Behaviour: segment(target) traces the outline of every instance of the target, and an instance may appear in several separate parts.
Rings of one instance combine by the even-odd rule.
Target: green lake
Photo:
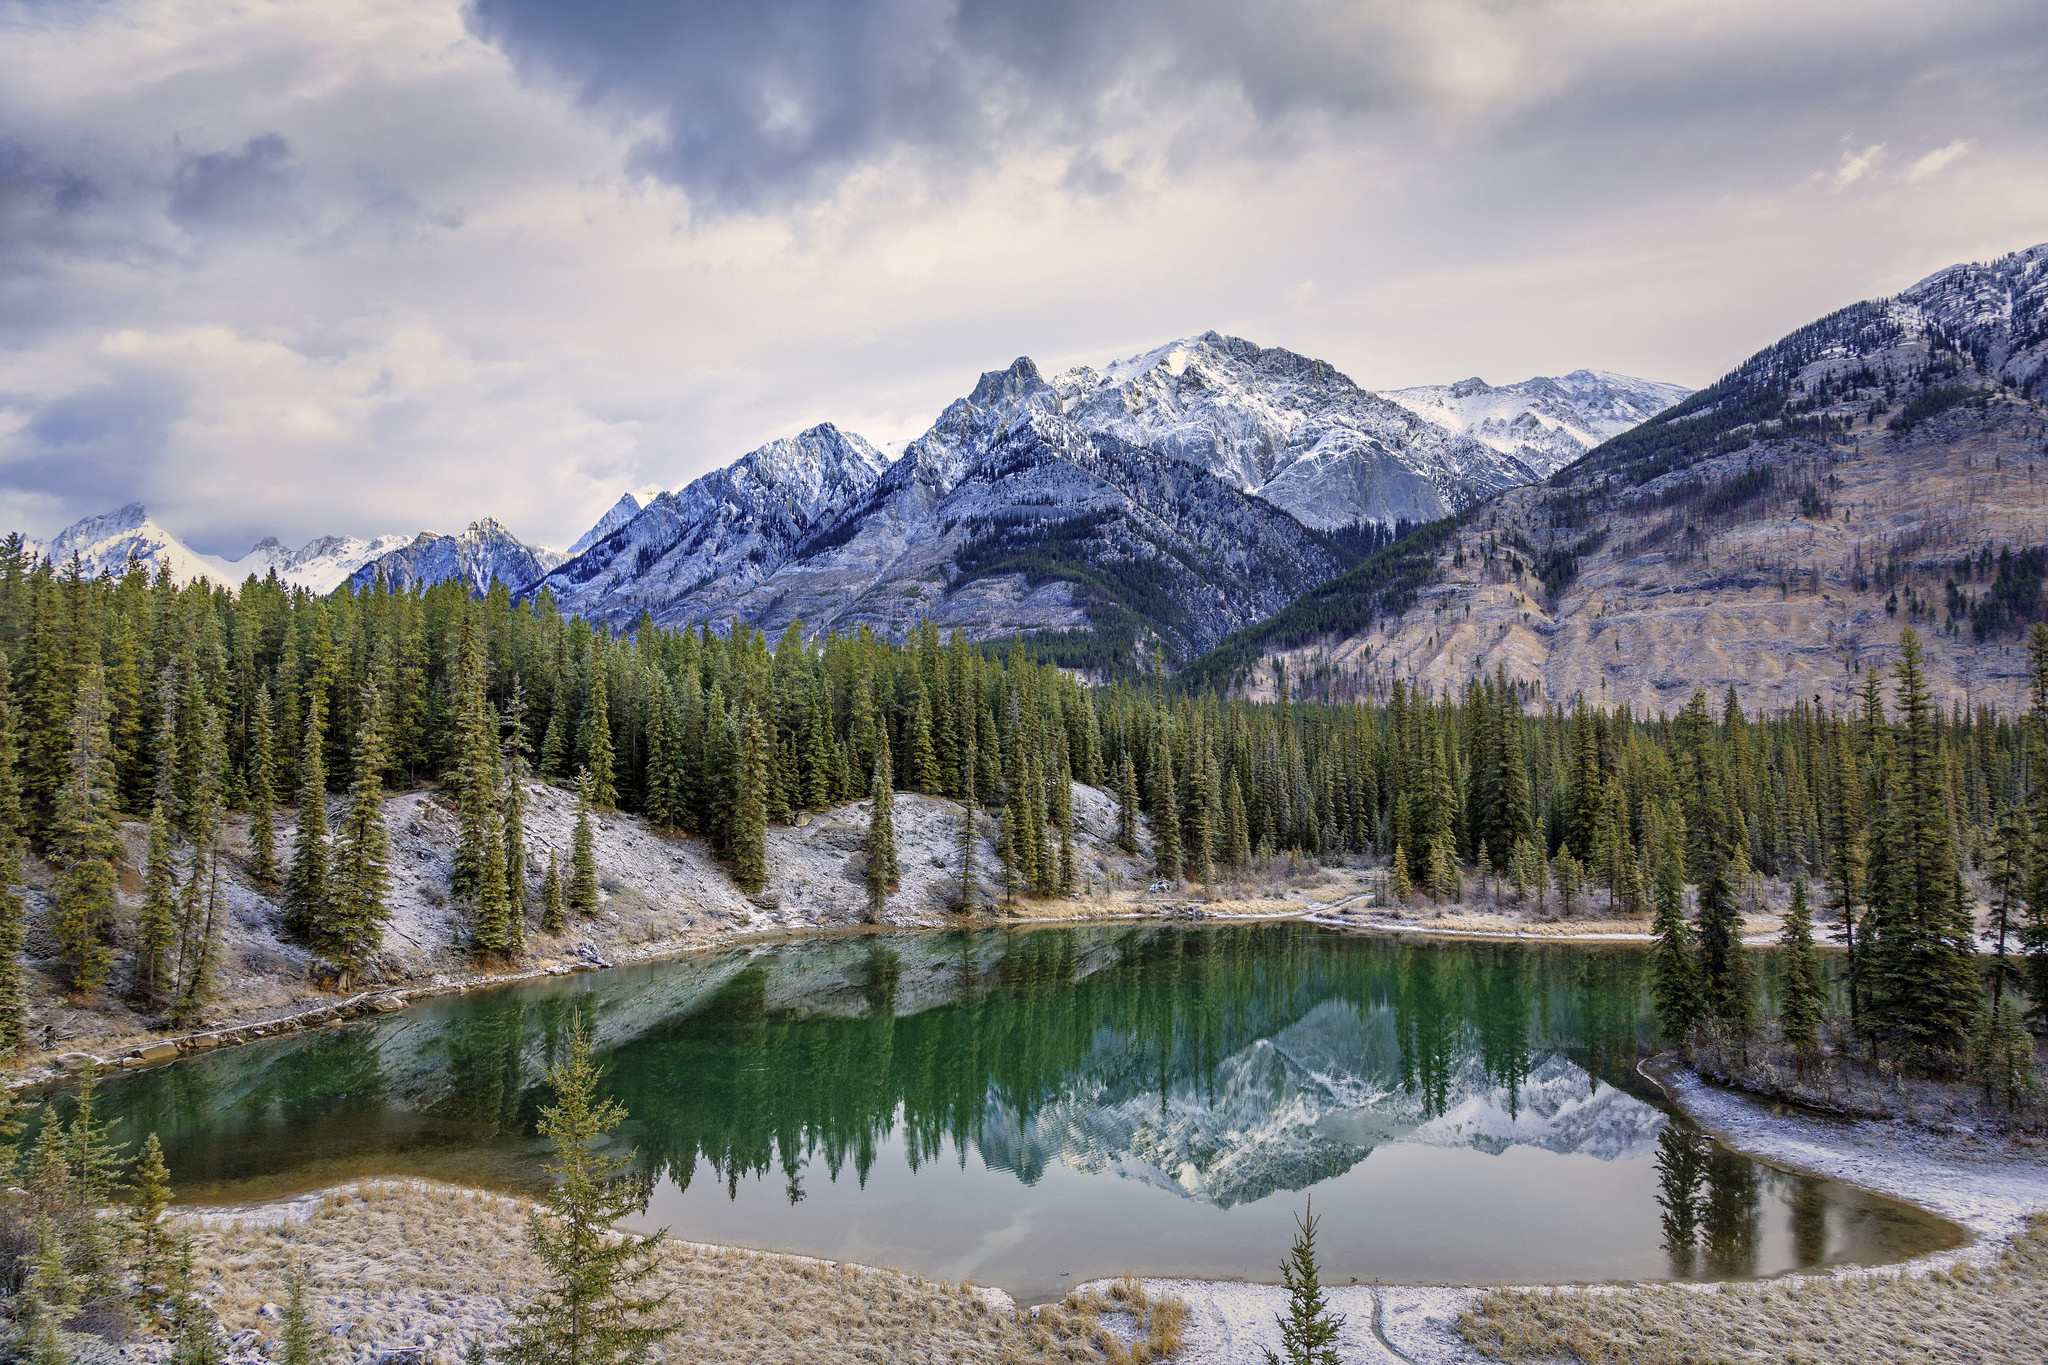
[[[542,1154],[533,1134],[544,1068],[578,1010],[589,1020],[649,1192],[643,1223],[680,1237],[843,1257],[999,1286],[1036,1301],[1087,1278],[1124,1272],[1274,1280],[1305,1196],[1314,1193],[1326,1281],[1516,1282],[1749,1277],[1835,1264],[1892,1261],[1963,1242],[1960,1228],[1892,1200],[1750,1160],[1691,1128],[1634,1069],[1653,1041],[1645,953],[1633,947],[1408,941],[1281,923],[1225,927],[1131,926],[850,936],[783,943],[429,1000],[391,1017],[239,1047],[107,1081],[102,1094],[129,1137],[158,1132],[182,1200],[212,1204],[279,1196],[369,1175],[417,1175],[509,1189],[532,1189]]]

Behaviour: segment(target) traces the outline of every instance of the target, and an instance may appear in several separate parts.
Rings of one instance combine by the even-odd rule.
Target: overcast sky
[[[119,0],[0,3],[0,524],[39,534],[137,498],[201,550],[238,555],[257,537],[452,529],[491,513],[525,539],[566,545],[629,486],[672,486],[822,419],[888,444],[914,436],[982,371],[1028,353],[1047,369],[1104,361],[1210,327],[1327,359],[1369,388],[1601,368],[1697,386],[1820,312],[1900,288],[1944,265],[2048,241],[2048,7],[2039,0],[1363,0],[1018,0],[475,0]]]

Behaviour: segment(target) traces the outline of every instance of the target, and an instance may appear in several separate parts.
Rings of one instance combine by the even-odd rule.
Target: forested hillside
[[[1388,858],[1397,894],[1455,898],[1470,878],[1580,906],[1598,890],[1625,913],[1657,908],[1669,939],[1700,972],[1703,1009],[1738,1024],[1751,1009],[1739,944],[1740,905],[1757,873],[1814,878],[1855,961],[1858,1008],[1902,1045],[1953,1050],[1975,1009],[1967,861],[1992,876],[2012,928],[2048,953],[2048,872],[2026,830],[2048,831],[2048,787],[2033,782],[2048,716],[2048,630],[2036,634],[2034,706],[2027,719],[1931,708],[1911,636],[1895,685],[1868,674],[1858,711],[1746,715],[1730,698],[1715,716],[1700,695],[1673,720],[1547,706],[1501,675],[1438,698],[1395,687],[1387,706],[1256,703],[1141,685],[1087,689],[1058,670],[919,629],[907,643],[704,628],[615,633],[493,589],[475,598],[456,585],[320,597],[254,579],[234,591],[147,577],[68,577],[8,546],[0,554],[0,646],[9,664],[0,739],[0,832],[59,870],[46,912],[61,975],[79,998],[120,991],[180,1017],[209,995],[224,812],[247,810],[254,834],[237,874],[283,885],[284,928],[344,970],[374,953],[386,912],[388,846],[378,805],[386,788],[436,781],[460,811],[455,887],[478,956],[515,959],[532,924],[595,905],[587,858],[537,887],[528,874],[519,774],[578,786],[588,806],[635,809],[659,826],[705,835],[744,889],[763,884],[766,825],[896,785],[1000,811],[999,865],[986,871],[1008,897],[1057,895],[1074,888],[1072,781],[1106,786],[1118,795],[1122,843],[1135,849],[1144,818],[1160,879],[1204,881],[1270,853]],[[30,902],[11,892],[5,906],[6,1040],[22,1038],[20,957]],[[318,811],[328,790],[350,793],[339,829],[305,819],[290,850],[269,833],[277,805]],[[118,821],[152,821],[147,866],[120,867]],[[122,912],[115,885],[126,877],[147,885],[140,914]]]

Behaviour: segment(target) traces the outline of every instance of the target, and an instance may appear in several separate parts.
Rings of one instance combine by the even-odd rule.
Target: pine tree
[[[590,670],[589,700],[585,710],[579,748],[591,781],[591,802],[599,809],[612,809],[617,802],[614,768],[614,748],[611,731],[605,666],[600,656],[593,652]]]
[[[1389,886],[1389,896],[1395,906],[1403,905],[1412,900],[1414,891],[1405,848],[1397,844],[1390,867]]]
[[[1182,874],[1182,848],[1180,835],[1179,792],[1175,781],[1170,747],[1161,741],[1154,763],[1153,839],[1154,849],[1154,877],[1174,887],[1179,885]]]
[[[0,652],[0,1058],[15,1052],[26,1040],[28,1020],[27,983],[20,959],[26,940],[26,906],[17,887],[21,879],[21,860],[26,830],[22,804],[17,725],[11,697],[11,680],[6,655]],[[0,1181],[4,1181],[6,1170],[0,1170]],[[11,1144],[4,1150],[11,1155]]]
[[[623,1122],[627,1113],[615,1102],[598,1098],[601,1073],[593,1058],[588,1032],[579,1014],[571,1023],[567,1055],[546,1073],[556,1100],[540,1114],[540,1133],[555,1151],[545,1169],[552,1178],[527,1224],[527,1245],[548,1276],[544,1291],[517,1312],[510,1345],[501,1358],[509,1365],[623,1365],[641,1360],[677,1328],[656,1319],[668,1303],[668,1293],[636,1292],[658,1271],[665,1234],[659,1231],[643,1238],[615,1233],[615,1222],[640,1210],[645,1199],[638,1182],[625,1178],[633,1156],[608,1152],[603,1138]]]
[[[1117,782],[1117,846],[1125,852],[1134,854],[1137,850],[1138,812],[1138,784],[1131,754],[1126,749],[1119,762]]]
[[[578,774],[578,802],[572,837],[572,858],[567,898],[570,909],[582,916],[595,915],[599,904],[599,891],[591,815],[592,785],[588,772]]]
[[[147,855],[145,899],[137,921],[137,950],[135,968],[135,986],[138,999],[148,1007],[160,1007],[168,1002],[173,980],[173,950],[177,941],[177,885],[168,824],[161,801],[152,806]]]
[[[190,1235],[181,1240],[171,1285],[172,1348],[168,1365],[223,1365],[226,1355],[217,1316],[195,1289]]]
[[[300,770],[300,784],[292,863],[285,880],[282,898],[286,931],[301,941],[310,941],[325,921],[328,903],[328,830],[325,805],[326,779],[323,750],[324,710],[316,703],[308,714]]]
[[[111,970],[116,913],[114,861],[120,851],[114,816],[118,794],[109,730],[103,672],[98,662],[89,662],[83,670],[76,692],[71,728],[71,749],[57,815],[58,836],[66,867],[55,888],[54,928],[74,993],[91,999],[106,985]]]
[[[1014,904],[1017,893],[1026,886],[1027,880],[1021,869],[1019,847],[1023,840],[1020,812],[1021,802],[1015,798],[1005,801],[998,823],[997,855],[1001,868],[1001,885],[1005,900]]]
[[[1319,1221],[1312,1213],[1312,1198],[1304,1214],[1296,1219],[1298,1231],[1287,1261],[1282,1264],[1283,1282],[1289,1296],[1288,1312],[1275,1315],[1281,1334],[1284,1356],[1264,1353],[1269,1365],[1340,1365],[1340,1359],[1334,1344],[1346,1319],[1330,1311],[1320,1281],[1315,1242]]]
[[[315,1317],[310,1293],[311,1275],[303,1259],[295,1257],[288,1263],[285,1278],[286,1294],[277,1355],[278,1365],[318,1365],[329,1357],[329,1337]]]
[[[145,1298],[151,1297],[152,1287],[168,1286],[173,1270],[174,1242],[162,1221],[171,1200],[169,1176],[157,1134],[152,1131],[145,1141],[137,1166],[131,1194],[130,1216],[137,1278],[144,1289]]]
[[[1949,807],[1916,633],[1910,627],[1901,632],[1897,687],[1902,730],[1898,754],[1899,772],[1888,802],[1882,838],[1892,856],[1884,887],[1872,886],[1871,931],[1866,934],[1872,1021],[1917,1064],[1947,1069],[1959,1056],[1976,1021],[1979,988],[1973,961],[1974,935],[1952,835]]]
[[[502,718],[504,734],[501,768],[504,776],[501,822],[505,852],[504,875],[508,907],[507,952],[515,954],[523,951],[527,895],[525,830],[525,781],[529,772],[527,757],[530,751],[526,729],[526,707],[521,684],[516,678]]]
[[[564,895],[556,851],[550,848],[548,865],[542,888],[542,917],[540,927],[544,933],[560,934],[566,926]]]
[[[730,839],[730,854],[734,883],[749,893],[760,891],[767,882],[766,843],[770,740],[765,722],[758,712],[749,711],[742,720],[742,736],[734,787],[733,821]],[[886,746],[879,746],[878,757],[886,751]]]
[[[350,802],[335,841],[328,918],[314,939],[319,952],[349,975],[357,974],[381,947],[385,925],[391,913],[388,903],[389,839],[384,817],[381,774],[385,766],[383,698],[374,681],[362,688],[357,719]]]
[[[1705,1014],[1695,938],[1686,916],[1684,878],[1686,840],[1683,819],[1675,805],[1666,804],[1660,813],[1654,831],[1653,929],[1656,939],[1652,970],[1652,993],[1663,1037],[1679,1043],[1686,1042]]]
[[[1994,927],[1993,1003],[2003,1001],[2008,972],[2008,938],[2017,927],[2018,912],[2030,876],[2034,837],[2025,807],[2014,801],[2000,811],[1996,831],[1990,880],[1997,894]]]
[[[1251,860],[1249,828],[1240,784],[1234,772],[1225,784],[1224,821],[1224,862],[1233,869],[1242,869],[1248,866]]]
[[[248,871],[252,879],[260,888],[273,889],[278,883],[274,810],[276,802],[274,736],[269,688],[259,684],[252,710],[247,768],[247,801],[251,813],[250,828],[251,857]]]
[[[1780,973],[1781,1025],[1786,1044],[1803,1055],[1817,1050],[1826,999],[1826,984],[1812,938],[1806,879],[1802,877],[1795,879],[1790,906],[1782,924]]]
[[[888,751],[885,745],[879,752],[871,789],[870,818],[864,846],[866,858],[865,878],[868,920],[872,923],[882,923],[889,893],[895,888],[900,878],[896,854],[893,820],[893,789]]]
[[[958,844],[961,892],[959,906],[961,914],[973,913],[977,898],[976,874],[976,801],[973,776],[975,768],[975,745],[970,737],[964,747],[961,768],[962,811]]]

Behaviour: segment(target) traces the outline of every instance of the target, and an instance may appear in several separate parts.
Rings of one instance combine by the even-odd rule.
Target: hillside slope
[[[2027,627],[2048,615],[2041,591],[2048,535],[2048,246],[1987,264],[1946,269],[1897,296],[1844,308],[1766,349],[1720,381],[1574,463],[1543,486],[1515,489],[1352,572],[1400,589],[1372,598],[1370,583],[1338,595],[1345,579],[1236,639],[1198,666],[1195,676],[1271,695],[1281,663],[1297,690],[1342,697],[1384,693],[1396,676],[1443,689],[1500,668],[1559,702],[1574,695],[1651,714],[1676,709],[1697,685],[1717,694],[1731,685],[1749,707],[1844,706],[1870,669],[1890,668],[1900,627],[1914,624],[1928,644],[1930,680],[1943,703],[2017,705]]]

